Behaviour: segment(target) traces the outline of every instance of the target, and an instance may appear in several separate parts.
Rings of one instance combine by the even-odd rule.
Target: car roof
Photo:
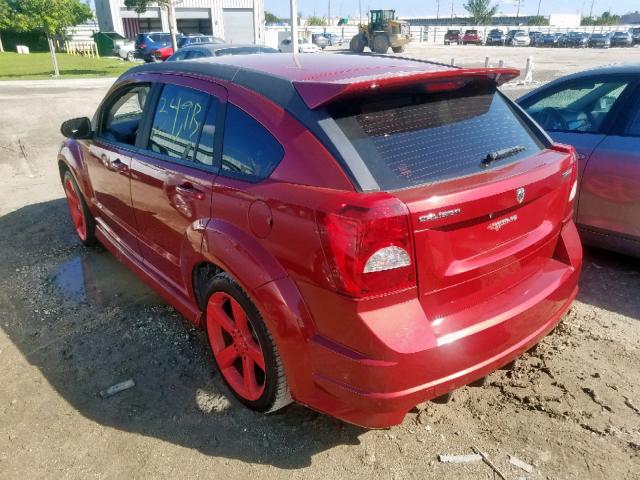
[[[440,63],[408,59],[400,57],[342,54],[306,54],[274,53],[267,55],[244,55],[211,57],[190,61],[158,63],[152,63],[135,67],[125,73],[123,77],[145,72],[154,73],[192,73],[201,76],[208,76],[243,86],[260,93],[278,104],[289,108],[296,91],[307,106],[312,109],[347,95],[370,93],[372,89],[395,88],[413,83],[435,79],[449,81],[461,78],[491,78],[499,84],[519,75],[519,70],[504,68],[486,68],[464,69]]]
[[[206,49],[210,51],[214,51],[223,49],[242,48],[273,48],[264,45],[256,44],[239,44],[217,43],[199,43],[186,46],[179,50],[185,50]]]

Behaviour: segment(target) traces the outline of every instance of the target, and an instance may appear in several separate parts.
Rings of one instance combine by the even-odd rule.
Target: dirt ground
[[[467,387],[456,392],[451,403],[419,405],[398,428],[367,431],[294,405],[271,417],[254,414],[228,398],[220,377],[215,375],[202,335],[101,248],[81,248],[73,234],[55,164],[61,120],[75,116],[92,114],[112,79],[76,81],[0,83],[0,386],[0,478],[266,478],[283,479],[370,478],[463,479],[496,478],[485,463],[449,464],[438,462],[437,454],[468,454],[474,446],[485,452],[507,479],[636,479],[640,471],[640,260],[588,249],[579,297],[557,330],[518,362],[515,370],[494,372],[482,388]],[[582,67],[640,58],[640,49],[589,51],[456,47],[412,47],[406,55],[429,56],[441,61],[455,55],[458,64],[484,62],[485,51],[519,65],[531,53],[546,80]],[[107,399],[99,397],[100,390],[130,377],[137,382],[134,388]],[[534,466],[531,474],[507,463],[510,454]],[[523,93],[523,88],[506,89],[511,97]]]

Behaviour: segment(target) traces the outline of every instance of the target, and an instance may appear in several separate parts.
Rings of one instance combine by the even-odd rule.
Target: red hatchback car
[[[57,158],[74,225],[83,244],[102,243],[190,320],[205,327],[217,367],[236,398],[257,411],[273,411],[293,401],[365,427],[386,427],[400,422],[411,407],[479,379],[531,348],[558,323],[576,295],[582,252],[572,215],[577,166],[573,149],[554,143],[516,106],[499,92],[495,86],[518,75],[513,69],[459,69],[433,63],[372,56],[272,54],[143,65],[130,70],[116,82],[93,117],[66,121],[61,130],[68,137]]]
[[[478,30],[466,30],[462,38],[463,45],[472,44],[478,45],[482,45],[483,41],[482,36]]]

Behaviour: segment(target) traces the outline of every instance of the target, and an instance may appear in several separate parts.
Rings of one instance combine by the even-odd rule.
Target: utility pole
[[[292,50],[294,54],[298,54],[298,27],[297,23],[298,19],[297,14],[297,0],[290,0],[291,18],[291,31],[292,39],[291,37],[292,46]]]
[[[451,0],[451,24],[453,24],[454,14],[454,0]]]
[[[437,23],[438,25],[440,10],[440,0],[436,0],[437,6],[437,10],[436,17]]]
[[[328,14],[327,16],[328,26],[331,26],[331,0],[328,0]]]
[[[538,4],[537,15],[535,16],[540,16],[541,5],[541,1],[543,0],[539,0]]]
[[[516,20],[519,19],[519,16],[521,4],[522,0],[518,0],[517,7]]]
[[[595,0],[592,0],[591,5],[589,16],[591,19],[593,16],[593,11]]]
[[[171,36],[172,48],[175,53],[178,49],[177,47],[176,30],[175,4],[174,0],[169,0],[166,4],[167,10],[169,27],[169,31]]]

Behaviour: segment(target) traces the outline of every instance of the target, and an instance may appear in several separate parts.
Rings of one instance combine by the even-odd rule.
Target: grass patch
[[[69,55],[65,53],[58,53],[57,56],[61,78],[115,77],[132,67],[134,63],[123,61],[113,58],[95,58]],[[20,55],[15,52],[0,53],[0,80],[47,79],[52,77],[53,69],[49,53],[33,53],[26,55]]]

